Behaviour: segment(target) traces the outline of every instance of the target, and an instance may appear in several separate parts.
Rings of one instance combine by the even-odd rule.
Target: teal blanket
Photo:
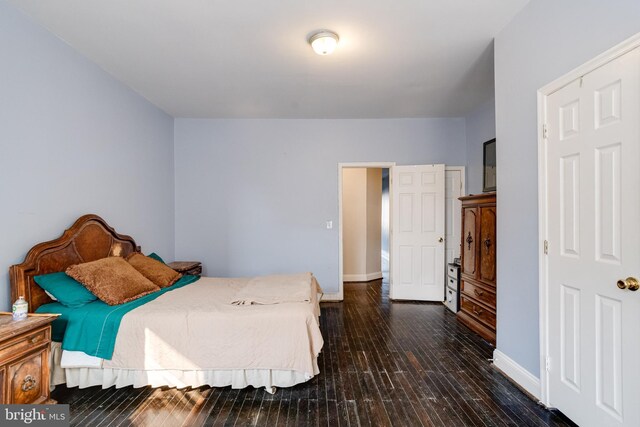
[[[178,280],[174,285],[137,299],[120,305],[111,306],[99,300],[94,301],[78,308],[70,308],[56,302],[40,306],[35,312],[40,313],[56,313],[61,314],[52,324],[52,340],[62,342],[62,350],[81,351],[89,355],[109,360],[112,358],[117,334],[123,316],[130,311],[157,298],[165,293],[185,286],[198,280],[200,276],[191,276],[187,275]]]

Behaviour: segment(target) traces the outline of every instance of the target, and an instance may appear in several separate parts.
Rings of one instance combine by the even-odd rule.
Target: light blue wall
[[[482,192],[483,182],[483,143],[494,138],[496,134],[495,119],[495,99],[490,99],[482,104],[465,117],[466,137],[466,156],[467,160],[466,175],[466,188],[467,194],[477,194]],[[498,174],[500,168],[498,167]]]
[[[640,0],[603,1],[599,0],[532,0],[495,39],[495,79],[496,89],[498,221],[498,283],[497,348],[535,375],[539,377],[538,270],[538,239],[537,104],[536,93],[538,89],[634,34],[640,31]]]
[[[0,310],[9,309],[8,266],[22,262],[27,251],[36,243],[58,237],[76,218],[85,213],[98,213],[120,232],[132,235],[144,249],[157,251],[170,260],[174,256],[173,119],[121,84],[46,30],[32,22],[4,1],[0,1],[0,198]]]
[[[182,259],[202,259],[207,275],[221,276],[250,275],[280,272],[314,271],[326,293],[338,292],[338,162],[394,161],[401,164],[446,163],[455,165],[466,164],[464,119],[288,120],[231,120],[175,119],[176,218],[176,257]],[[330,231],[325,228],[326,220],[332,220],[336,226]]]

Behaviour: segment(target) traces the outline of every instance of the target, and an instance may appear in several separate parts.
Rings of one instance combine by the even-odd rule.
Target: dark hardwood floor
[[[386,283],[376,282],[345,284],[345,303],[322,303],[321,325],[326,344],[319,358],[320,375],[308,382],[289,389],[281,389],[274,395],[252,388],[233,390],[229,388],[168,389],[134,388],[84,389],[57,387],[51,396],[61,403],[70,403],[73,426],[198,426],[202,425],[315,426],[562,426],[573,425],[559,414],[539,406],[494,369],[489,361],[493,348],[463,325],[442,304],[390,302]]]

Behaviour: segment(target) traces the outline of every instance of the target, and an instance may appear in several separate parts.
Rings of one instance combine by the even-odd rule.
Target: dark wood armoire
[[[496,292],[497,288],[496,277],[496,192],[461,197],[462,206],[461,267],[460,298],[460,310],[456,316],[462,322],[494,345],[496,341]]]

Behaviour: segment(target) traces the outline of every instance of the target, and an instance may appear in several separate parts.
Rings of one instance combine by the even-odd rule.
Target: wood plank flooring
[[[345,284],[345,302],[322,304],[321,329],[326,342],[319,359],[320,374],[309,382],[287,389],[279,389],[275,395],[251,388],[240,390],[205,387],[187,390],[139,388],[81,389],[58,386],[51,395],[60,402],[71,404],[71,425],[86,426],[368,426],[563,426],[574,425],[560,414],[540,407],[494,369],[489,362],[493,348],[463,325],[442,304],[390,302],[386,283],[374,282]]]

